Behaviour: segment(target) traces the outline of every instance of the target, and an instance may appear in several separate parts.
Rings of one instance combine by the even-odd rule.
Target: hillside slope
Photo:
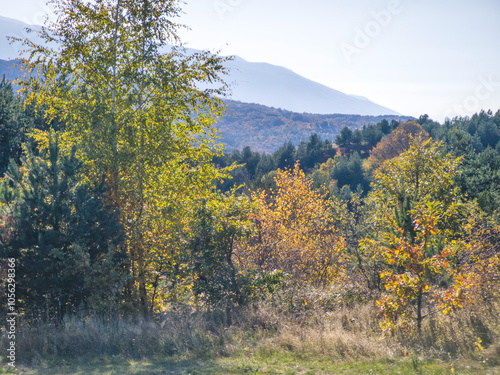
[[[399,115],[395,111],[377,104],[361,96],[347,94],[305,78],[284,67],[263,63],[249,62],[235,55],[234,58],[226,63],[230,73],[225,79],[230,85],[232,93],[229,99],[249,103],[255,103],[301,113],[302,112],[325,114],[337,113],[367,115]],[[0,17],[0,59],[5,60],[17,58],[22,47],[19,43],[9,44],[6,36],[14,36],[22,39],[29,38],[40,44],[40,40],[35,33],[26,33],[26,27],[39,28],[35,26],[31,26],[17,20]],[[187,53],[197,52],[196,50],[188,49]]]
[[[257,104],[246,103],[230,100],[225,100],[227,107],[226,113],[218,122],[216,126],[222,134],[224,143],[227,149],[241,149],[248,145],[258,152],[273,152],[285,142],[290,140],[295,144],[308,138],[311,134],[316,133],[324,139],[334,140],[344,126],[354,129],[370,124],[375,124],[385,118],[389,121],[393,119],[398,121],[410,119],[410,117],[393,115],[375,116],[344,114],[323,114],[299,113]],[[19,60],[0,60],[0,77],[4,76],[11,81],[19,77],[20,73]]]
[[[259,105],[226,100],[227,109],[225,114],[216,125],[222,134],[223,142],[229,150],[234,149],[241,149],[246,146],[251,146],[252,150],[262,152],[273,152],[287,141],[297,144],[302,140],[306,140],[311,134],[316,133],[323,139],[335,140],[341,129],[346,126],[352,129],[356,129],[369,124],[376,124],[383,119],[401,121],[408,121],[412,117],[391,115],[383,116],[371,116],[336,114],[330,114],[324,115],[320,114],[300,113]]]
[[[28,38],[38,43],[41,41],[35,33],[27,33],[25,29],[27,28],[39,29],[38,26],[29,25],[20,21],[13,19],[0,16],[0,59],[5,60],[14,59],[19,57],[20,52],[23,48],[21,44],[16,42],[12,44],[6,37],[13,37],[21,39]]]
[[[379,105],[363,97],[353,95],[349,95],[305,78],[286,68],[265,63],[257,63],[249,62],[236,56],[227,65],[231,72],[226,81],[231,84],[232,94],[230,99],[248,103],[255,103],[301,113],[303,112],[323,114],[339,113],[344,114],[377,115],[399,115],[398,113],[388,108]]]

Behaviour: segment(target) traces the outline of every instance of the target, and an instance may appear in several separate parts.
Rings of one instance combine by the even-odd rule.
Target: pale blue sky
[[[182,32],[182,38],[191,48],[221,50],[223,54],[236,54],[250,61],[262,61],[284,66],[308,78],[349,94],[362,95],[377,103],[407,115],[418,116],[426,112],[434,119],[441,121],[447,116],[470,114],[481,109],[500,110],[500,0],[307,0],[187,0],[181,21],[192,29]],[[44,12],[49,10],[44,0],[0,0],[0,15],[19,19],[29,23],[40,23]]]

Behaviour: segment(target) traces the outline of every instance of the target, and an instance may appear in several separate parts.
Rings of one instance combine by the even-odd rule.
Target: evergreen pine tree
[[[11,83],[3,77],[0,83],[0,177],[4,174],[7,169],[10,159],[14,159],[17,163],[22,153],[22,143],[26,141],[25,134],[28,128],[28,122],[24,114],[21,102],[14,94]]]
[[[11,161],[0,191],[0,199],[4,224],[0,231],[0,258],[16,258],[16,295],[19,304],[29,315],[47,318],[59,318],[81,306],[98,309],[111,307],[114,298],[118,298],[121,291],[124,258],[117,246],[121,239],[121,230],[116,212],[107,209],[103,203],[102,196],[104,192],[102,186],[91,188],[80,180],[81,163],[75,156],[74,150],[69,156],[60,157],[57,142],[51,142],[45,157],[36,157],[28,150],[24,168],[19,168]]]

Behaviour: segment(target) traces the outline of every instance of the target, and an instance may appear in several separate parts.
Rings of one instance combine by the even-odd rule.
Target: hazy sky
[[[407,115],[417,116],[426,113],[440,122],[447,116],[471,114],[481,109],[500,110],[500,0],[246,0],[186,0],[181,21],[192,29],[181,33],[182,38],[191,48],[220,50],[225,54],[235,54],[249,61],[266,62],[286,67],[308,78],[349,94],[365,96],[375,102]],[[41,0],[0,0],[0,15],[18,19],[28,23],[41,23],[43,14],[51,9]]]

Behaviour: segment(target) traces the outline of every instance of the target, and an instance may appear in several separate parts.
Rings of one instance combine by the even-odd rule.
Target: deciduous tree
[[[214,94],[222,94],[225,86],[221,79],[224,59],[207,52],[186,55],[181,48],[170,48],[167,42],[178,43],[178,25],[174,22],[180,11],[177,0],[102,0],[96,1],[74,0],[53,0],[58,19],[43,29],[42,36],[47,43],[43,45],[26,42],[30,54],[23,64],[37,75],[24,80],[23,87],[28,102],[48,107],[48,117],[62,115],[68,126],[60,136],[62,151],[68,152],[76,144],[79,156],[84,162],[84,176],[94,182],[106,175],[107,201],[119,209],[126,236],[125,242],[134,281],[130,286],[132,297],[144,311],[148,311],[154,275],[158,257],[170,259],[165,266],[175,273],[176,255],[179,251],[176,235],[185,225],[189,205],[210,190],[212,181],[222,175],[210,162],[214,153],[220,152],[215,143],[216,130],[212,125],[222,112],[223,104]],[[46,132],[36,132],[36,137],[43,146],[47,139]],[[151,241],[146,232],[160,237],[161,241]]]
[[[379,166],[386,160],[388,160],[397,156],[408,149],[412,139],[420,137],[420,139],[425,140],[429,137],[428,133],[417,123],[413,121],[409,121],[400,125],[392,132],[388,135],[384,137],[370,153],[370,161],[373,166]]]
[[[415,139],[410,145],[410,149],[399,156],[384,163],[374,176],[373,190],[368,196],[373,209],[372,215],[377,233],[375,237],[365,239],[362,248],[386,262],[386,269],[380,275],[387,293],[378,303],[388,328],[395,322],[404,323],[415,321],[419,329],[425,316],[436,311],[450,312],[455,308],[460,308],[467,299],[467,291],[472,282],[470,275],[461,269],[457,259],[465,248],[462,232],[468,212],[472,207],[464,202],[453,180],[457,172],[459,159],[442,153],[439,143],[430,140]]]
[[[237,242],[251,235],[254,228],[254,224],[251,219],[252,205],[249,199],[245,195],[235,196],[233,191],[231,194],[222,195],[216,192],[212,199],[200,201],[196,211],[196,219],[193,223],[192,234],[187,246],[188,250],[186,254],[191,258],[187,262],[190,266],[188,273],[193,280],[193,290],[196,297],[211,306],[229,307],[233,305],[246,303],[248,296],[246,292],[247,280],[241,269],[235,263],[234,254]]]
[[[278,170],[275,178],[277,189],[269,194],[265,192],[255,193],[253,197],[259,208],[259,212],[255,218],[258,230],[257,237],[239,249],[239,258],[246,268],[256,267],[266,271],[281,270],[292,275],[294,279],[319,284],[327,284],[333,281],[341,272],[343,267],[342,263],[344,258],[345,240],[335,225],[336,220],[335,213],[342,214],[335,211],[334,203],[311,187],[312,181],[307,179],[297,163],[293,169]]]

